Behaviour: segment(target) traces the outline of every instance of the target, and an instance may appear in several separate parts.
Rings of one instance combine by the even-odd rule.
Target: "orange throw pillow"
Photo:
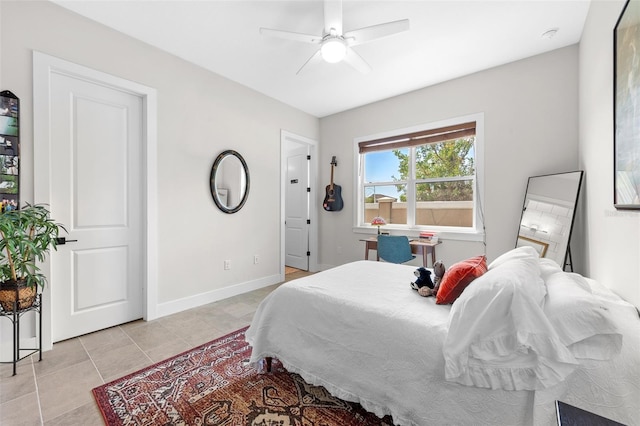
[[[487,272],[486,256],[478,256],[456,263],[446,270],[437,292],[436,299],[436,304],[450,304],[454,302],[468,285],[475,279]]]

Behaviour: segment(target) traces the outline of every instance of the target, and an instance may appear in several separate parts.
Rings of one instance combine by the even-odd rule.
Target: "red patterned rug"
[[[189,425],[260,426],[306,426],[393,425],[389,416],[382,419],[366,411],[358,404],[347,402],[331,396],[324,388],[307,384],[299,375],[287,372],[278,361],[274,359],[271,373],[260,374],[246,364],[252,349],[244,340],[244,328],[233,333],[94,389],[93,393],[107,425]]]

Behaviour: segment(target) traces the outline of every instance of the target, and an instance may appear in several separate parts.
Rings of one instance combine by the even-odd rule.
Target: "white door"
[[[307,189],[309,185],[309,172],[308,147],[304,146],[291,151],[287,157],[285,189],[285,265],[304,270],[309,270],[309,258],[307,254],[309,250],[309,226],[307,222],[309,218],[309,193]]]
[[[143,196],[142,185],[143,99],[139,96],[105,85],[66,75],[53,73],[51,77],[50,104],[50,118],[51,210],[53,218],[65,225],[68,231],[67,240],[75,240],[59,246],[51,257],[52,339],[55,342],[137,319],[143,316],[143,275],[145,254],[143,250]]]

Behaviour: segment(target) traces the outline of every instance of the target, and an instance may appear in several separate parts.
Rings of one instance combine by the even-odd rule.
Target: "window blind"
[[[365,153],[385,150],[396,149],[434,143],[466,137],[475,136],[476,132],[476,122],[475,121],[427,130],[412,133],[365,141],[359,143],[359,153]]]

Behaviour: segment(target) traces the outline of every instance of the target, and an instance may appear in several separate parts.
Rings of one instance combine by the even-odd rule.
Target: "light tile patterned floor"
[[[33,425],[98,425],[104,423],[93,398],[91,389],[236,330],[249,324],[257,307],[264,297],[279,286],[275,285],[148,322],[136,321],[54,344],[53,351],[44,352],[42,361],[38,362],[37,356],[21,361],[18,365],[18,374],[12,377],[12,367],[9,363],[0,365],[0,424],[4,426]],[[309,274],[302,271],[286,275],[286,281]]]

